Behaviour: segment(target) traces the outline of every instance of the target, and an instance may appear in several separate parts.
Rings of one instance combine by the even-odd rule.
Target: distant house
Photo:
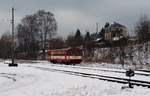
[[[128,45],[131,46],[135,45],[139,43],[138,41],[138,37],[136,36],[131,36],[133,37],[129,37],[128,40]]]
[[[127,38],[127,28],[125,26],[115,22],[109,26],[105,28],[105,40],[109,42],[113,42],[121,40],[123,38]]]

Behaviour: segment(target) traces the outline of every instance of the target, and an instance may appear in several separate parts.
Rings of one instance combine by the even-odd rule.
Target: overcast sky
[[[11,30],[10,19],[11,21],[11,7],[14,6],[16,10],[15,12],[16,18],[15,16],[16,22],[16,26],[19,21],[22,18],[26,15],[32,14],[36,12],[37,10],[42,9],[52,12],[54,14],[58,24],[58,32],[61,36],[66,37],[66,35],[73,33],[71,32],[76,32],[77,28],[79,28],[83,34],[87,31],[94,32],[96,31],[96,23],[99,23],[99,29],[107,22],[114,23],[112,22],[116,21],[126,26],[130,30],[128,31],[132,31],[136,23],[140,16],[146,14],[149,18],[150,14],[150,1],[148,0],[1,0],[0,3],[0,33],[2,33]]]

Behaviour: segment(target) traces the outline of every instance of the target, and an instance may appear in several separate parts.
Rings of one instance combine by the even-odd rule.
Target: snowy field
[[[150,96],[150,89],[148,88],[134,86],[134,89],[121,89],[122,86],[128,86],[122,84],[109,82],[100,80],[83,77],[75,76],[62,73],[58,72],[52,72],[38,69],[30,67],[27,66],[32,65],[30,64],[25,64],[27,63],[22,64],[17,67],[8,67],[6,63],[5,65],[3,62],[0,62],[0,96]],[[31,63],[35,66],[52,67],[50,63],[46,62],[40,63]]]

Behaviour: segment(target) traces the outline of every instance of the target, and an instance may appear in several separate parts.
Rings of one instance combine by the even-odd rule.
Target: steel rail
[[[110,72],[123,73],[125,74],[127,72],[120,71],[110,70],[102,69],[92,68],[88,67],[84,67],[80,66],[82,67],[78,66],[74,66],[64,65],[53,65],[56,66],[63,67],[74,68],[83,69],[94,70],[99,71]],[[148,74],[140,73],[136,73],[135,71],[136,76],[137,75],[150,76],[150,74],[146,73]]]
[[[52,68],[39,67],[35,66],[29,66],[27,67],[32,67],[37,68],[41,70],[55,72],[59,72],[67,74],[72,75],[78,76],[91,78],[96,79],[107,81],[120,83],[125,84],[127,84],[129,80],[129,79],[117,77],[109,76],[94,74],[92,74],[83,72],[71,71],[58,69]],[[146,81],[136,80],[132,79],[130,80],[132,85],[141,86],[150,88],[150,82]]]

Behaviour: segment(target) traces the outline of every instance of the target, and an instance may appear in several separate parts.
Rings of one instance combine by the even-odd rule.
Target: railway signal
[[[134,72],[134,71],[130,69],[126,71],[126,76],[129,77],[128,84],[129,84],[129,88],[133,88],[133,85],[131,83],[131,77],[133,77],[135,73]]]

